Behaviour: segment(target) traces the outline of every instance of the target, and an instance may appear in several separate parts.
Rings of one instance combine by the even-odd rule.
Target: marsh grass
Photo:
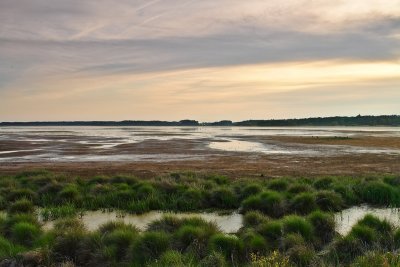
[[[314,241],[318,247],[322,248],[323,246],[329,242],[331,242],[335,235],[335,223],[333,215],[328,213],[325,213],[321,211],[314,211],[314,212],[308,215],[307,219],[312,225],[314,229],[315,240]]]
[[[369,252],[364,255],[357,258],[354,263],[351,264],[351,267],[363,267],[380,266],[384,266],[393,267],[400,266],[400,255],[397,253],[387,252],[371,251],[373,252]]]
[[[272,180],[243,178],[232,180],[224,176],[214,175],[202,175],[190,172],[163,175],[145,180],[126,175],[85,178],[60,176],[45,172],[34,172],[0,178],[0,206],[7,209],[6,215],[0,217],[0,259],[12,259],[21,264],[31,256],[40,254],[47,266],[60,266],[65,263],[81,266],[349,266],[366,266],[368,261],[373,263],[396,262],[396,256],[386,253],[400,248],[400,231],[387,222],[370,215],[360,220],[345,237],[336,234],[332,212],[341,210],[349,206],[361,204],[396,207],[400,206],[400,179],[394,176],[334,177],[312,178],[276,178]],[[197,218],[179,219],[172,214],[152,223],[142,232],[133,226],[119,222],[109,222],[95,231],[88,231],[77,217],[77,213],[89,210],[112,210],[120,212],[141,213],[153,210],[174,211],[230,211],[239,208],[243,215],[243,226],[237,234],[224,234],[216,225]],[[54,228],[49,231],[43,231],[35,213],[36,206],[43,220],[55,220]]]
[[[400,194],[399,189],[393,187],[389,185],[382,182],[373,181],[371,182],[367,182],[361,185],[358,192],[362,200],[368,204],[379,205],[393,206],[398,207],[400,204]]]
[[[9,208],[8,209],[8,213],[10,214],[27,213],[25,214],[33,213],[35,209],[33,203],[27,199],[20,199],[11,204]]]
[[[268,217],[266,216],[262,213],[258,211],[250,211],[246,213],[245,214],[243,218],[243,227],[255,227],[263,223],[268,221]]]
[[[281,222],[279,221],[271,221],[260,224],[256,229],[257,232],[264,237],[273,248],[278,248],[280,244],[281,239],[283,235],[283,226]]]
[[[67,205],[53,207],[49,207],[41,209],[40,208],[39,214],[41,217],[43,221],[49,221],[59,219],[59,218],[74,217],[78,214],[79,210],[75,208],[75,206],[71,204],[67,204]]]
[[[283,225],[283,231],[285,235],[289,233],[296,233],[301,235],[304,239],[308,241],[312,240],[314,232],[314,229],[311,223],[309,222],[304,218],[299,216],[294,215],[290,215],[288,216],[287,216],[282,219]]]
[[[268,184],[268,188],[275,191],[284,191],[288,188],[289,182],[283,179],[276,179],[271,181]]]
[[[210,238],[209,245],[209,250],[212,251],[218,252],[224,255],[225,259],[233,265],[237,264],[241,259],[244,246],[243,241],[238,238],[238,237],[233,235],[219,234],[215,234]]]
[[[202,267],[223,267],[227,267],[228,265],[228,264],[223,254],[219,252],[213,251],[212,251],[205,257],[200,261],[199,266]]]
[[[286,205],[284,196],[280,193],[272,191],[266,191],[257,195],[249,197],[242,202],[242,209],[244,212],[258,210],[262,212],[267,215],[275,218],[280,217],[285,213]]]
[[[24,251],[24,248],[21,246],[14,244],[5,238],[1,236],[0,237],[0,260],[15,258],[18,254]]]
[[[301,193],[295,196],[291,201],[290,208],[295,212],[304,215],[309,213],[317,209],[318,208],[317,204],[317,200],[315,194],[306,192],[305,193]]]
[[[242,241],[243,240],[245,255],[249,255],[253,253],[258,254],[265,254],[270,248],[269,244],[268,243],[264,237],[256,232],[251,230],[241,236]]]
[[[134,243],[130,250],[129,254],[130,260],[139,265],[142,266],[149,262],[153,261],[157,259],[166,251],[170,248],[170,235],[164,232],[146,232],[137,239]]]
[[[30,248],[39,237],[41,233],[40,227],[34,224],[27,222],[19,222],[12,226],[11,231],[11,239],[16,243]]]
[[[325,190],[317,192],[316,197],[316,203],[319,208],[320,209],[324,211],[332,211],[330,212],[340,211],[344,206],[344,202],[340,194],[328,190]]]

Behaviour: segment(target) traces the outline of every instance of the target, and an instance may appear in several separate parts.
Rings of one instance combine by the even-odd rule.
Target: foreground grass
[[[32,172],[0,178],[0,207],[6,212],[0,219],[0,260],[11,263],[16,261],[24,265],[36,265],[55,266],[63,264],[82,266],[348,266],[365,266],[371,262],[383,263],[398,267],[400,261],[394,252],[400,248],[400,232],[387,222],[369,215],[357,223],[346,237],[339,236],[334,232],[335,226],[332,213],[354,205],[364,204],[396,207],[400,206],[400,177],[391,176],[363,177],[324,177],[316,179],[298,178],[260,179],[244,179],[232,180],[222,176],[202,176],[191,173],[177,174],[145,180],[129,176],[95,177],[89,179],[69,178],[45,172]],[[146,231],[141,232],[133,226],[115,222],[104,225],[94,232],[87,231],[77,218],[81,211],[98,209],[119,210],[134,213],[141,213],[153,210],[186,211],[239,209],[245,215],[243,228],[236,234],[224,234],[214,225],[198,218],[184,219],[166,217],[151,224]],[[40,215],[45,220],[57,220],[54,230],[44,231],[39,222],[35,207],[40,207]]]

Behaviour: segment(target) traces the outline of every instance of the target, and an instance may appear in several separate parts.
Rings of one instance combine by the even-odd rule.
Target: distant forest
[[[347,117],[321,117],[297,119],[261,120],[249,120],[238,122],[233,122],[229,120],[224,120],[216,122],[199,122],[195,120],[167,121],[138,121],[134,120],[116,121],[51,121],[29,122],[1,122],[0,126],[273,126],[352,126],[400,126],[400,115],[365,116],[357,115],[359,116]]]

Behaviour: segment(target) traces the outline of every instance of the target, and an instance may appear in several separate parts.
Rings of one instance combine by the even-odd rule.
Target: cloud
[[[223,103],[223,98],[234,98],[238,101],[249,101],[241,105],[247,106],[253,100],[239,97],[237,91],[244,90],[251,95],[257,95],[262,88],[271,88],[267,82],[276,83],[248,74],[263,71],[265,67],[281,69],[283,63],[299,68],[292,71],[302,73],[312,81],[305,82],[298,78],[288,82],[291,88],[314,89],[323,94],[324,90],[337,90],[337,94],[344,95],[340,88],[347,87],[339,73],[329,81],[323,79],[316,68],[314,78],[303,73],[308,64],[327,62],[333,67],[340,64],[349,73],[356,71],[357,63],[375,65],[371,69],[378,70],[381,63],[398,64],[400,57],[400,0],[307,1],[303,0],[277,1],[249,0],[226,0],[210,1],[174,0],[166,1],[124,0],[72,1],[54,0],[5,0],[0,2],[0,105],[11,103],[22,107],[22,103],[34,106],[34,102],[24,102],[27,97],[38,98],[37,103],[49,99],[75,99],[76,103],[89,99],[88,94],[100,104],[111,98],[108,94],[115,95],[113,101],[124,103],[121,96],[144,100],[150,105],[155,103],[169,105],[184,96],[193,97],[215,90],[214,102]],[[357,77],[357,81],[371,81],[369,72]],[[377,80],[389,77],[383,71],[376,71],[381,76],[373,75]],[[288,87],[282,85],[278,89],[285,93]],[[243,73],[237,72],[233,74],[232,69],[243,69]],[[238,76],[239,80],[231,79],[230,75]],[[379,82],[374,82],[374,88],[379,88]],[[394,99],[399,96],[390,91]],[[347,80],[354,85],[355,79]],[[179,98],[170,93],[175,92]]]

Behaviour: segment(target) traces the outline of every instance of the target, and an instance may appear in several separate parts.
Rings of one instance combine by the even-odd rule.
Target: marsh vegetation
[[[400,177],[390,176],[291,178],[230,179],[219,175],[202,175],[194,173],[174,173],[150,179],[144,179],[123,175],[109,177],[99,176],[88,178],[71,177],[40,171],[33,171],[11,176],[3,176],[0,180],[0,206],[3,212],[0,218],[0,259],[3,264],[11,264],[57,266],[63,264],[79,266],[341,266],[368,266],[372,262],[379,265],[398,266],[400,259],[396,252],[400,247],[400,230],[387,221],[371,215],[364,216],[344,236],[336,233],[334,214],[347,208],[366,204],[377,207],[400,207]],[[236,233],[226,233],[211,221],[196,217],[163,216],[149,224],[145,229],[120,221],[105,222],[96,229],[88,229],[80,218],[85,212],[99,210],[123,213],[141,214],[152,211],[187,212],[239,212],[243,214],[243,225]],[[43,227],[45,221],[53,221],[53,226],[50,230]]]

